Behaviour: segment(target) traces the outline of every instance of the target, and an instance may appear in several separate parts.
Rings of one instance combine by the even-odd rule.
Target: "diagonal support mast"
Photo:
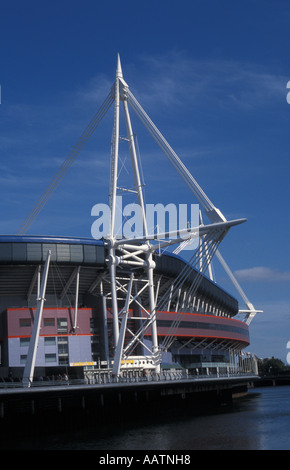
[[[119,337],[118,306],[116,284],[116,261],[114,241],[116,205],[118,170],[119,137],[119,125],[120,103],[119,83],[119,79],[122,74],[120,68],[120,61],[118,56],[118,61],[117,65],[115,87],[114,119],[114,124],[112,146],[111,169],[110,201],[110,230],[108,244],[109,242],[109,265],[111,284],[112,305],[113,319],[113,332],[115,349],[117,346]]]
[[[86,128],[74,146],[71,151],[58,170],[35,204],[18,230],[16,234],[22,235],[26,234],[32,224],[44,207],[76,159],[79,154],[95,131],[101,121],[109,109],[114,100],[111,90],[103,103]]]
[[[212,223],[226,221],[225,217],[218,208],[216,208],[193,177],[166,140],[146,113],[132,93],[128,90],[129,103],[134,111],[161,149],[165,155],[175,168],[193,193],[205,211],[206,214]],[[249,325],[257,312],[261,312],[260,310],[256,310],[252,303],[247,298],[244,292],[225,261],[221,256],[219,252],[217,252],[217,256],[222,265],[245,302],[249,310],[240,312],[247,313],[246,322]]]
[[[240,313],[242,313],[246,314],[245,321],[246,324],[249,325],[257,313],[261,313],[264,311],[260,310],[256,310],[253,304],[250,302],[242,288],[238,282],[236,278],[227,264],[219,251],[218,252],[217,250],[216,255],[227,274],[237,290],[243,299],[247,307],[247,310],[239,310]]]
[[[39,336],[40,327],[42,318],[42,314],[45,300],[45,296],[48,274],[50,262],[51,254],[50,249],[47,254],[44,270],[43,277],[40,290],[40,294],[37,300],[37,307],[34,320],[32,332],[29,345],[28,353],[24,370],[23,377],[23,385],[29,388],[33,380],[36,358]]]
[[[193,193],[205,211],[210,221],[214,223],[215,222],[226,221],[226,219],[219,209],[215,207],[180,159],[157,128],[133,95],[129,89],[128,94],[129,98],[128,100],[131,107],[164,153]]]

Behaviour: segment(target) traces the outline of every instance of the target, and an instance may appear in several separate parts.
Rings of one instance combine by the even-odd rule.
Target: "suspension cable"
[[[220,242],[220,238],[218,233],[218,235],[214,237],[210,244],[208,242],[207,244],[209,248],[208,258],[204,263],[203,261],[202,267],[200,271],[198,271],[197,275],[191,285],[189,290],[189,294],[191,295],[195,294],[199,286],[211,260],[215,253],[217,249]],[[168,331],[167,335],[164,339],[161,345],[161,350],[165,351],[169,348],[172,343],[173,336],[175,332],[179,326],[182,319],[183,313],[187,310],[186,308],[187,304],[183,304],[180,308],[176,318],[172,323]]]
[[[57,172],[28,215],[17,232],[20,236],[25,234],[48,200],[61,181],[64,176],[72,165],[78,155],[96,129],[98,125],[110,107],[114,100],[111,90],[100,108],[94,116],[86,128]]]
[[[202,267],[201,271],[197,271],[196,275],[190,286],[190,294],[195,294],[200,284],[208,266],[220,242],[224,235],[224,231],[217,230],[212,233],[207,234],[206,238],[210,240],[206,240],[209,250],[208,256]],[[168,296],[170,293],[171,285],[162,296],[157,305],[153,316],[147,319],[141,328],[134,334],[134,338],[130,341],[124,350],[124,355],[127,357],[132,350],[141,333],[144,334],[152,324],[153,320],[158,319],[165,307],[168,301]],[[179,289],[188,281],[193,268],[199,265],[199,260],[202,255],[201,250],[196,250],[191,258],[181,271],[174,282],[174,289],[171,294],[173,299],[176,295]],[[166,336],[159,347],[160,352],[167,350],[171,342],[174,333],[178,327],[182,319],[182,315],[186,309],[183,306],[178,313],[177,311],[178,318],[174,320],[168,331]]]

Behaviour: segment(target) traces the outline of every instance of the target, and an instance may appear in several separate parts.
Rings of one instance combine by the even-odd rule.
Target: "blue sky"
[[[107,95],[114,81],[117,53],[121,56],[124,78],[141,104],[212,201],[229,218],[247,217],[247,223],[232,229],[223,242],[221,252],[240,282],[250,300],[265,313],[256,316],[251,325],[251,350],[262,357],[274,356],[286,361],[287,343],[290,339],[289,190],[290,106],[287,102],[287,84],[290,79],[290,6],[287,0],[201,0],[91,1],[34,1],[8,1],[1,5],[0,52],[1,103],[0,108],[0,188],[1,234],[15,233]],[[91,209],[96,202],[107,202],[109,183],[110,142],[112,130],[112,110],[108,114],[28,232],[34,234],[89,236],[92,222]],[[138,137],[146,188],[147,202],[196,203],[189,191],[132,114],[133,125]],[[235,295],[235,291],[216,261],[214,265],[217,281]],[[126,171],[128,153],[122,146],[120,154]]]

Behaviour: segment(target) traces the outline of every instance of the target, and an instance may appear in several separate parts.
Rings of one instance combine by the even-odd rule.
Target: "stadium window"
[[[47,346],[55,346],[56,344],[56,338],[54,337],[45,337],[44,340],[44,345]]]
[[[44,327],[54,327],[55,325],[55,319],[53,318],[44,318]]]
[[[67,333],[68,329],[68,327],[67,318],[58,318],[57,321],[57,333]]]
[[[45,354],[45,363],[49,363],[56,362],[56,354],[50,353],[52,354]]]
[[[25,364],[26,363],[27,355],[20,355],[20,362],[21,364]]]
[[[58,337],[58,357],[59,365],[68,365],[69,361],[68,352],[68,338],[66,337],[60,337],[62,336]]]

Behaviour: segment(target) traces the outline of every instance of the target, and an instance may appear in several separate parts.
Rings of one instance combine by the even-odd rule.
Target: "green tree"
[[[260,376],[271,375],[277,375],[284,372],[289,370],[290,368],[286,366],[285,365],[282,360],[272,357],[273,358],[260,359],[258,362],[259,374]]]

